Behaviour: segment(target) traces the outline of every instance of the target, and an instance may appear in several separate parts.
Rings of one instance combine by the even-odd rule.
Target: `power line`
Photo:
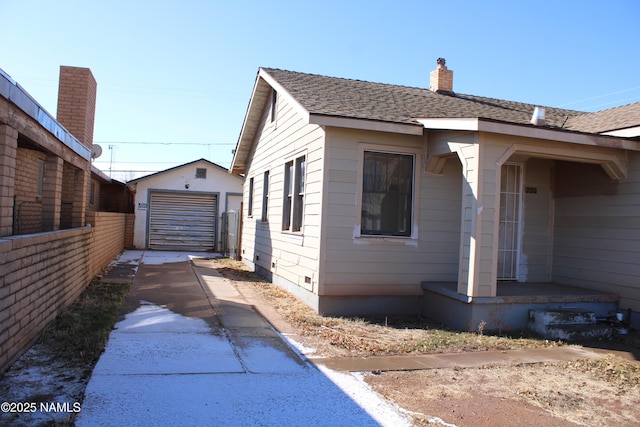
[[[636,86],[636,87],[625,89],[604,94],[592,97],[586,98],[581,100],[575,101],[560,105],[557,107],[563,107],[584,102],[602,98],[626,92],[629,92],[635,90],[640,89],[640,86]],[[618,101],[613,101],[615,102],[606,103],[609,104],[618,103]],[[603,105],[607,105],[605,104],[600,104]]]
[[[147,142],[139,141],[141,142],[127,141],[94,141],[95,144],[116,144],[139,145],[184,145],[207,146],[235,146],[237,143],[224,143],[220,142],[216,143],[207,143],[185,142]]]
[[[175,161],[115,161],[112,163],[119,164],[174,164],[177,162]],[[107,160],[99,160],[95,159],[93,164],[100,164],[109,163],[109,161]]]
[[[614,104],[616,104],[615,106],[610,108],[614,108],[618,106],[625,105],[630,102],[628,101],[637,101],[640,97],[635,97],[631,98],[628,98],[616,101],[608,102],[600,104],[590,106],[583,108],[587,110],[588,110]]]

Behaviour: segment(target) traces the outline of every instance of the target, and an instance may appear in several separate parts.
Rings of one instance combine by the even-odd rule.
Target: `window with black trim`
[[[252,212],[253,208],[253,204],[254,186],[254,179],[252,176],[249,181],[249,189],[248,202],[247,213],[250,218],[253,214]]]
[[[285,164],[285,179],[283,207],[283,230],[298,232],[302,229],[303,223],[305,187],[306,161],[305,155]]]
[[[269,171],[264,171],[263,186],[262,209],[262,215],[261,219],[263,222],[267,222],[268,205],[269,189]]]
[[[411,236],[413,204],[414,155],[371,151],[364,151],[361,223],[361,235],[404,236]]]

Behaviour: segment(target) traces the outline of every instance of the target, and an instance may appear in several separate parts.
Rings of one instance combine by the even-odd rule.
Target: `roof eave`
[[[368,119],[354,118],[350,117],[315,114],[311,114],[309,118],[309,123],[321,126],[337,127],[353,129],[375,131],[395,133],[411,135],[423,135],[423,127],[419,124],[391,122]]]
[[[276,80],[263,68],[260,68],[258,72],[239,138],[235,148],[230,170],[234,174],[241,174],[245,172],[248,156],[258,131],[258,125],[261,119],[266,103],[269,102],[269,95],[272,88],[287,99],[287,103],[305,120],[308,122],[309,116],[309,112]]]
[[[427,129],[436,130],[457,130],[487,132],[515,136],[557,141],[583,145],[609,147],[636,151],[640,151],[640,142],[615,136],[584,133],[562,129],[533,126],[502,122],[480,118],[426,118],[417,120]]]

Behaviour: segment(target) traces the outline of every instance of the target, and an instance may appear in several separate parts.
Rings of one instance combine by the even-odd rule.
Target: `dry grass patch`
[[[251,271],[241,262],[228,259],[215,260],[215,266],[221,274],[233,281],[241,281],[250,286],[264,299],[278,311],[281,316],[294,327],[300,336],[305,340],[304,344],[315,347],[323,356],[358,356],[441,353],[549,347],[559,346],[564,343],[533,338],[524,335],[512,336],[499,336],[485,334],[479,331],[473,333],[454,331],[425,318],[417,316],[405,317],[400,316],[359,318],[321,316],[290,294]]]

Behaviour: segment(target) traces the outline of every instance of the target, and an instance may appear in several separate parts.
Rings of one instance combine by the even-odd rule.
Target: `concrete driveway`
[[[121,318],[111,335],[106,349],[95,368],[86,390],[82,409],[76,421],[76,426],[311,426],[397,426],[410,425],[407,417],[381,398],[356,376],[313,365],[292,349],[254,309],[232,284],[207,265],[211,254],[175,253],[144,251],[125,251],[118,262],[138,266]]]

